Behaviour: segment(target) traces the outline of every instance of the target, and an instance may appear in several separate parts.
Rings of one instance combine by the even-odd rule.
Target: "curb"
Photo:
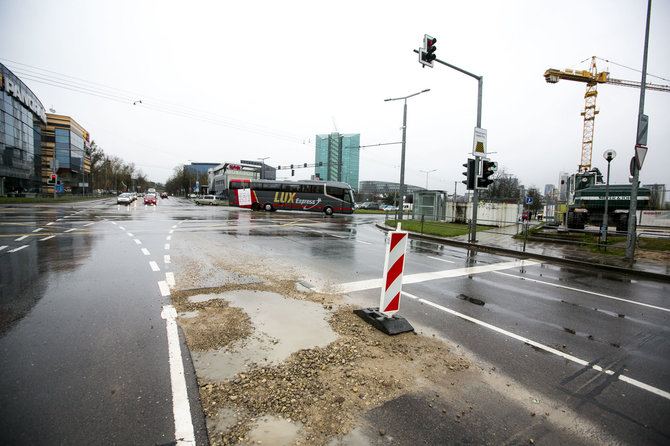
[[[616,266],[588,262],[574,259],[570,259],[518,251],[499,247],[475,244],[468,242],[463,242],[442,237],[428,235],[407,231],[410,238],[414,239],[431,241],[457,247],[496,254],[502,254],[521,259],[536,259],[559,264],[568,265],[591,270],[611,272],[630,276],[641,277],[666,282],[670,282],[670,275],[648,271],[638,270]],[[378,228],[388,232],[394,230],[394,228],[377,223],[375,224]]]

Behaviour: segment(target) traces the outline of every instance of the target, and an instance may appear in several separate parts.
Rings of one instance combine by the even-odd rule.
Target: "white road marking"
[[[134,241],[136,244],[140,245],[143,243],[138,239],[134,239]]]
[[[443,262],[450,263],[454,264],[456,262],[442,258],[430,256],[427,257],[434,260],[442,261]]]
[[[2,245],[4,246],[0,246],[0,251],[1,251],[7,248],[9,246],[5,245]]]
[[[373,243],[365,241],[359,240],[355,240],[360,243],[369,245]]]
[[[19,247],[8,251],[6,252],[12,253],[17,252],[23,249],[28,247],[30,245],[23,245]]]
[[[75,229],[77,228],[72,228],[70,229],[69,229],[63,232],[68,233],[69,233],[77,230]]]
[[[509,337],[518,340],[534,347],[576,363],[584,367],[589,367],[596,371],[605,373],[609,375],[617,375],[614,371],[604,369],[596,365],[592,365],[587,361],[537,342],[482,321],[466,315],[419,297],[403,291],[402,294],[440,310],[451,314],[460,318]],[[670,392],[657,388],[628,377],[622,374],[618,374],[618,379],[644,390],[670,400]]]
[[[50,222],[45,225],[53,225],[54,223],[55,222]]]
[[[176,284],[174,274],[173,272],[166,272],[166,281],[169,287],[174,288]]]
[[[19,237],[13,241],[21,241],[27,238],[29,236],[25,235],[20,237]]]
[[[51,239],[55,237],[55,235],[50,235],[52,236],[48,236],[44,238],[40,239],[40,241],[45,241]]]
[[[431,272],[423,273],[417,273],[403,276],[403,284],[410,284],[439,279],[459,277],[464,276],[512,268],[522,267],[539,264],[541,262],[530,260],[519,260],[515,261],[494,264]],[[344,283],[339,286],[337,292],[345,293],[377,288],[381,288],[382,284],[382,278],[376,278],[362,281]]]
[[[172,305],[165,305],[162,310],[161,317],[166,320],[166,325],[168,341],[168,347],[171,384],[172,391],[173,413],[175,428],[175,436],[177,445],[191,445],[195,446],[195,439],[185,378],[180,345],[177,325],[176,321],[177,313],[175,309]]]
[[[131,237],[135,237],[134,236],[132,233],[128,232],[127,231],[127,235]]]
[[[169,232],[169,234],[173,234],[174,233],[174,229],[171,229]]]
[[[31,232],[36,233],[41,231],[45,228],[37,228]]]
[[[166,238],[167,241],[170,241],[171,240],[171,236],[169,234]]]
[[[158,283],[159,289],[161,293],[161,296],[166,297],[166,296],[170,296],[170,292],[169,287],[166,281],[159,281]]]
[[[164,246],[165,251],[166,250],[169,250],[170,248],[170,244],[168,243],[167,242]]]
[[[499,272],[495,273],[500,274],[507,276],[517,278],[521,280],[529,281],[535,283],[546,285],[578,292],[583,293],[589,294],[609,299],[616,300],[628,303],[647,307],[663,311],[670,312],[670,309],[630,300],[617,297],[595,292],[553,283],[518,276],[511,274]]]
[[[164,255],[164,263],[166,264],[170,264],[171,262],[171,260],[170,255]]]
[[[158,265],[155,261],[150,261],[149,264],[152,270],[152,271],[157,272],[155,271],[160,271],[160,269]]]
[[[148,249],[144,248],[143,248],[140,250],[144,253],[143,254],[147,256],[151,254],[150,253]]]
[[[121,230],[125,230],[125,227],[119,225],[119,227]]]
[[[173,229],[177,228],[177,225],[173,225],[172,228]]]
[[[90,226],[94,224],[94,222],[90,222],[90,223],[85,224],[82,226],[86,227]]]

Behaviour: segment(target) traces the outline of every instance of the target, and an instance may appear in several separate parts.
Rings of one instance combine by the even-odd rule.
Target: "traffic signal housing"
[[[466,179],[461,182],[466,185],[467,190],[475,190],[475,164],[476,160],[472,159],[468,159],[463,165],[467,170],[462,174],[466,176]]]
[[[47,182],[49,184],[57,184],[57,174],[51,174]]]
[[[489,178],[497,171],[497,163],[493,161],[487,160],[482,160],[482,170],[480,175],[477,179],[477,189],[487,189],[489,185],[493,183],[493,179]]]
[[[435,44],[437,39],[426,34],[425,33],[423,43],[423,47],[419,51],[419,61],[424,67],[426,66],[433,67],[433,62],[436,58],[435,52],[436,48]]]

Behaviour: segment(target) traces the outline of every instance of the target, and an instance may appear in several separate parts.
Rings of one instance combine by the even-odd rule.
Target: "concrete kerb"
[[[432,236],[408,231],[408,236],[412,239],[431,241],[457,247],[496,254],[500,254],[520,259],[534,259],[592,270],[609,272],[626,275],[646,278],[666,282],[670,282],[670,275],[654,272],[627,268],[611,265],[602,264],[561,257],[550,256],[536,253],[525,252],[493,246],[483,245],[455,240],[445,237]],[[395,228],[382,224],[377,223],[376,226],[385,231],[393,231]]]

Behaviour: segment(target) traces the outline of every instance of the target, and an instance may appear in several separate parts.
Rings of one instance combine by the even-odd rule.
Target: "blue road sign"
[[[532,204],[533,202],[533,198],[531,197],[526,197],[525,203],[528,204]]]

